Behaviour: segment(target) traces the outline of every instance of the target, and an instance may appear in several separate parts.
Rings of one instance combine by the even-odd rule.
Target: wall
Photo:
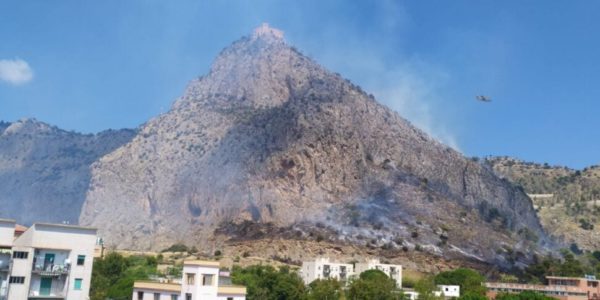
[[[189,265],[184,265],[183,272],[182,292],[181,293],[180,299],[185,299],[185,293],[192,293],[192,300],[216,299],[218,287],[219,269],[218,267],[209,267]],[[202,274],[209,274],[213,275],[213,281],[211,286],[202,286]],[[195,274],[195,281],[193,286],[187,284],[187,278],[186,274],[191,273]]]
[[[33,250],[31,247],[15,246],[12,251],[23,251],[29,253],[27,259],[12,259],[12,267],[10,276],[16,276],[25,277],[25,282],[22,284],[9,284],[8,291],[9,295],[8,300],[20,300],[27,299],[29,294],[29,288],[30,284],[32,267],[33,257]]]
[[[15,222],[11,220],[4,220],[0,219],[0,246],[12,246],[13,240],[14,240],[14,236]]]
[[[332,262],[326,259],[318,259],[312,262],[303,262],[302,270],[301,271],[301,275],[305,284],[309,284],[313,281],[319,279],[323,279],[323,270],[325,265],[329,265],[330,269],[330,273],[329,278],[334,278],[340,280],[341,266],[346,267],[346,278],[343,280],[347,280],[355,274],[354,269],[352,264],[344,264]]]
[[[159,300],[172,300],[171,295],[176,295],[178,296],[180,300],[185,300],[185,298],[181,298],[181,297],[182,296],[177,293],[173,292],[157,291],[146,289],[141,289],[135,288],[133,293],[132,300],[155,300],[154,296],[155,292],[159,294]],[[144,292],[144,295],[142,299],[137,298],[138,291],[140,291]]]

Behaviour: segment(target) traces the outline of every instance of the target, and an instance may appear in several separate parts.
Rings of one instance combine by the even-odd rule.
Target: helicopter
[[[477,95],[476,98],[476,100],[483,102],[492,102],[492,99],[490,97],[483,95]]]

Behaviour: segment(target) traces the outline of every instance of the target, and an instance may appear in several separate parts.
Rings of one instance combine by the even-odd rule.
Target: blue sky
[[[169,108],[172,101],[180,95],[189,80],[205,73],[220,50],[265,21],[283,30],[287,41],[332,70],[350,79],[439,140],[451,145],[469,156],[508,155],[527,160],[580,168],[600,162],[600,17],[600,2],[593,1],[293,1],[53,1],[0,1],[0,120],[12,121],[25,117],[33,117],[69,130],[95,132],[110,128],[135,127]],[[474,101],[477,94],[489,95],[494,100],[491,104]]]

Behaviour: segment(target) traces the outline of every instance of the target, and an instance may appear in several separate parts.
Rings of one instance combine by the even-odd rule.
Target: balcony
[[[70,269],[70,265],[66,262],[61,263],[48,260],[43,257],[34,257],[34,263],[32,268],[32,272],[36,274],[40,274],[42,276],[56,276],[65,275],[69,273]]]
[[[63,299],[66,297],[66,293],[64,287],[60,286],[51,286],[53,287],[45,288],[39,287],[39,289],[29,291],[29,299]]]

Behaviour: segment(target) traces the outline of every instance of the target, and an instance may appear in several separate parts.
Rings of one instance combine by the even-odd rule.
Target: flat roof
[[[246,287],[242,286],[228,285],[230,286],[219,286],[218,289],[217,293],[219,294],[232,295],[246,295],[247,292]]]
[[[176,292],[180,293],[181,291],[181,286],[180,284],[172,283],[163,283],[147,281],[135,281],[134,284],[134,288],[143,289],[149,289],[159,291]]]
[[[34,227],[40,226],[51,227],[62,228],[75,229],[79,229],[92,231],[96,232],[97,230],[98,229],[93,227],[89,227],[74,225],[60,224],[44,223],[35,223],[31,226]]]
[[[571,277],[553,276],[546,276],[547,279],[552,279],[569,280],[578,280],[595,281],[599,281],[600,279],[590,279],[582,277]]]
[[[4,219],[0,218],[0,223],[15,223],[16,225],[16,220],[10,219]]]
[[[213,261],[195,260],[186,260],[188,261],[184,261],[184,265],[200,266],[215,267],[220,267],[220,263],[217,261]]]

